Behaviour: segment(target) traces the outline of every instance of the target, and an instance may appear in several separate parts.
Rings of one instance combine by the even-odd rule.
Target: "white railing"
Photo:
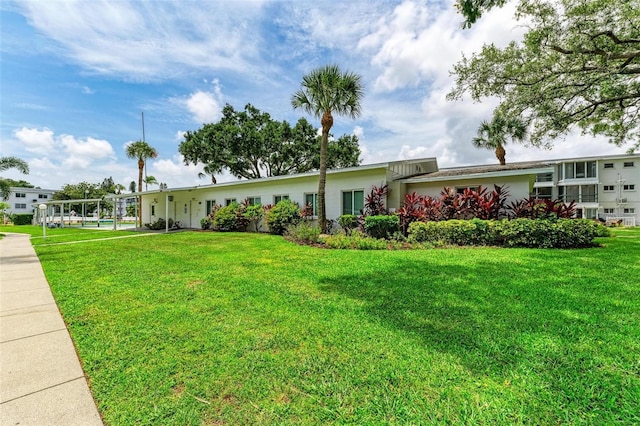
[[[636,226],[636,217],[634,216],[606,216],[606,224],[609,225],[615,225],[620,224],[618,225],[634,227]]]

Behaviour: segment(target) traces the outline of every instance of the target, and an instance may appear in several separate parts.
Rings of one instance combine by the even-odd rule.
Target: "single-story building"
[[[390,211],[399,208],[406,195],[415,192],[422,195],[438,196],[444,187],[454,188],[459,191],[480,186],[491,188],[495,185],[506,186],[512,201],[533,196],[540,198],[557,199],[567,202],[575,201],[579,217],[594,218],[621,218],[626,225],[634,226],[640,222],[640,154],[620,155],[515,163],[504,165],[488,165],[438,169],[436,158],[428,158],[394,161],[327,171],[326,196],[327,219],[336,219],[343,214],[357,214],[363,207],[364,199],[374,186],[389,185],[386,204]],[[252,204],[275,204],[283,199],[289,199],[301,205],[311,204],[316,214],[318,176],[315,172],[181,188],[166,188],[140,193],[142,200],[143,223],[151,223],[160,218],[177,220],[182,228],[199,228],[201,219],[208,215],[214,204],[222,205],[247,200]]]

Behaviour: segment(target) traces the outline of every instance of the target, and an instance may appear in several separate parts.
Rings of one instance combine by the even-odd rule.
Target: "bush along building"
[[[577,217],[620,223],[630,227],[640,224],[640,154],[577,158],[496,165],[473,166],[439,169],[436,158],[427,158],[387,162],[328,171],[326,190],[327,219],[334,220],[345,214],[359,214],[363,210],[366,196],[373,187],[389,187],[383,199],[387,208],[392,213],[401,207],[407,195],[415,193],[423,196],[438,197],[445,186],[457,192],[480,187],[493,189],[494,185],[505,187],[510,202],[533,197],[544,200],[560,200],[567,203],[574,203]],[[249,204],[275,205],[282,200],[288,199],[302,206],[310,205],[308,214],[313,218],[317,213],[318,172],[308,173],[181,188],[167,188],[142,193],[143,223],[153,223],[163,218],[184,228],[200,228],[201,222],[215,206],[225,206],[235,202]]]

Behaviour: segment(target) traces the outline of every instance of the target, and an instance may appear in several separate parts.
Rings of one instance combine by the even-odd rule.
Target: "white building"
[[[29,214],[34,213],[38,204],[50,201],[57,190],[36,188],[11,187],[9,197],[5,200],[10,206],[6,213],[11,214]]]
[[[416,192],[423,195],[438,196],[444,187],[461,189],[481,186],[492,188],[494,184],[506,187],[512,200],[530,197],[560,199],[566,202],[575,201],[579,218],[621,218],[627,226],[640,224],[640,154],[623,155],[565,159],[535,162],[439,169],[435,158],[395,161],[328,171],[326,189],[327,219],[336,219],[343,214],[350,213],[357,214],[363,208],[364,199],[374,186],[390,185],[386,202],[389,209],[399,209],[406,194]],[[199,228],[201,219],[207,215],[214,204],[226,205],[233,201],[241,202],[246,199],[251,203],[274,204],[283,199],[290,199],[301,205],[312,204],[315,212],[317,199],[318,171],[300,174],[182,188],[171,188],[142,192],[143,223],[151,223],[160,218],[171,218],[185,228]]]

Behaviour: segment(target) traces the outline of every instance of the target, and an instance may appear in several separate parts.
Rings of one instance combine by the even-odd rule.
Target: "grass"
[[[599,239],[603,247],[578,250],[540,250],[483,248],[394,251],[347,251],[300,247],[271,235],[203,233],[181,233],[61,245],[36,245],[36,249],[74,340],[101,413],[108,425],[150,424],[205,425],[260,424],[638,424],[640,392],[640,229],[614,229],[614,237]]]

